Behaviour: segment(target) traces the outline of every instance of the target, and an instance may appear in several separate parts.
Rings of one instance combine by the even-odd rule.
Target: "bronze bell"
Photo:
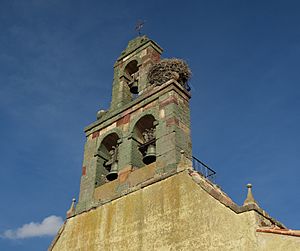
[[[147,149],[145,156],[143,158],[143,162],[147,165],[155,161],[156,159],[156,149],[155,145],[151,144],[150,144]]]
[[[138,85],[137,81],[135,81],[131,84],[130,88],[130,92],[134,94],[138,94]]]
[[[106,177],[108,181],[112,181],[118,178],[118,165],[117,161],[116,161],[112,163],[110,171],[106,176]]]

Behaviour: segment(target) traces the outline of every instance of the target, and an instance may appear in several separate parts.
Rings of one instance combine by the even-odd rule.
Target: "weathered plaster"
[[[258,246],[258,250],[261,251],[269,251],[267,250],[274,251],[299,251],[300,249],[300,237],[283,235],[279,234],[269,233],[257,233]]]
[[[270,250],[268,240],[264,244],[265,249],[258,248],[263,240],[256,231],[258,226],[255,211],[247,211],[239,214],[227,207],[214,198],[199,186],[186,171],[185,171],[153,184],[96,208],[68,219],[61,234],[52,250],[67,251],[87,250],[91,251],[96,250],[203,250]],[[290,242],[292,247],[298,244]],[[274,241],[280,242],[276,236]]]

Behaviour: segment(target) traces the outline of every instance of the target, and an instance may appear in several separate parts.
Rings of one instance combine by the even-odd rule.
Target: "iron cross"
[[[141,20],[139,20],[136,25],[135,29],[138,33],[140,37],[141,34],[141,31],[143,27],[145,22]]]

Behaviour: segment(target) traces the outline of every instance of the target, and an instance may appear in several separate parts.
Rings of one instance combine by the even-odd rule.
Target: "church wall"
[[[60,237],[54,246],[53,250],[65,251],[87,250],[91,251],[96,250],[187,250],[257,250],[256,235],[257,222],[255,212],[251,211],[239,214],[236,213],[212,197],[193,181],[185,171],[168,178],[91,210],[68,219]]]
[[[291,236],[278,234],[266,233],[257,233],[257,237],[259,246],[258,250],[261,251],[269,250],[276,251],[283,251],[281,250],[290,251],[299,251],[300,249],[300,238],[295,236]]]

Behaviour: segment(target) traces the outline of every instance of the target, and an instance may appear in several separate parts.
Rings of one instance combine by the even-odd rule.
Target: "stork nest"
[[[159,85],[161,85],[168,81],[172,79],[174,79],[184,87],[191,76],[191,71],[188,65],[185,61],[180,59],[173,58],[171,59],[164,59],[153,65],[149,70],[147,78],[150,84]]]

